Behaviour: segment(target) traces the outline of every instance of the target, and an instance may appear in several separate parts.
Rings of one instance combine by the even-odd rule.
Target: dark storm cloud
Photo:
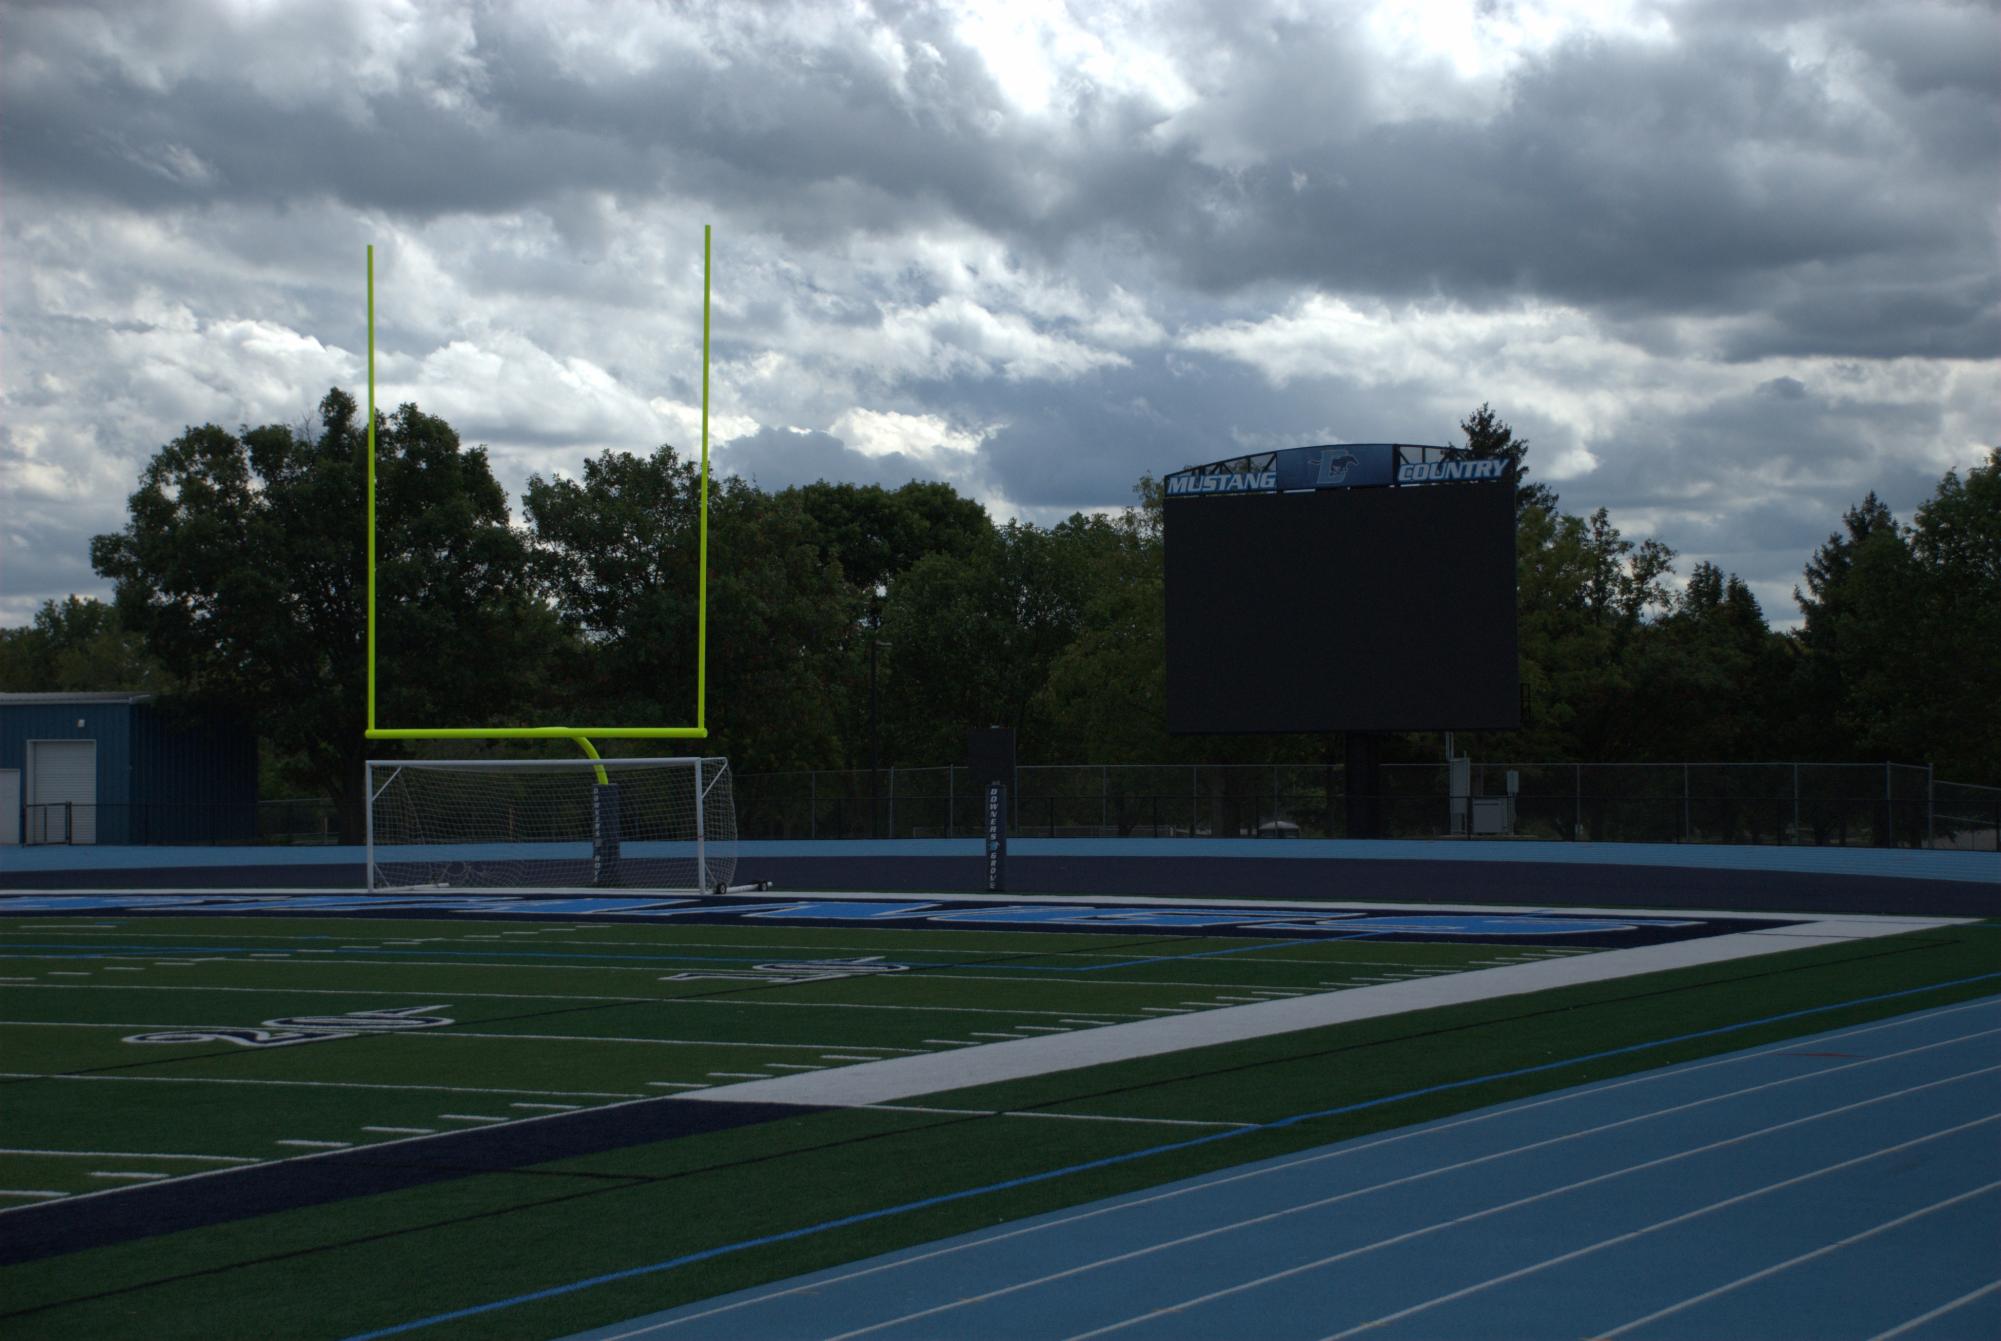
[[[471,9],[476,67],[366,92],[328,85],[282,105],[213,64],[156,88],[53,10],[23,13],[16,37],[71,77],[11,77],[0,98],[9,175],[25,185],[144,206],[322,197],[418,217],[544,209],[576,191],[642,197],[700,194],[810,246],[956,218],[1057,262],[1138,246],[1166,276],[1219,295],[1273,282],[1401,299],[1443,293],[1478,306],[1534,295],[1630,319],[1647,313],[1761,310],[1762,324],[1733,353],[1877,353],[1896,346],[1964,358],[1993,352],[1998,331],[1991,212],[2000,75],[1977,9],[1929,7],[1907,26],[1864,12],[1840,27],[1877,72],[1862,110],[1831,92],[1832,73],[1793,60],[1751,16],[1689,15],[1674,41],[1578,36],[1521,65],[1492,116],[1442,105],[1381,123],[1366,112],[1379,61],[1348,24],[1301,24],[1245,7],[1180,10],[1161,24],[1160,40],[1216,85],[1196,108],[1175,118],[1148,97],[1076,82],[1055,125],[1012,118],[982,59],[929,10],[894,11],[898,37],[916,57],[898,72],[860,41],[727,28],[705,60],[692,43],[637,69],[574,65],[526,11]],[[320,6],[292,19],[296,40],[344,41],[340,8]],[[1902,151],[1939,136],[1960,148],[1944,157]],[[175,7],[155,24],[191,24],[196,6]]]

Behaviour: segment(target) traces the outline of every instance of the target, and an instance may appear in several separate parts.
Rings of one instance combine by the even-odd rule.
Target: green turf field
[[[551,1336],[1029,1213],[1569,1084],[1993,991],[2000,962],[1995,924],[1977,924],[1437,1009],[932,1095],[900,1107],[818,1112],[112,1244],[0,1269],[0,1315],[9,1336],[350,1336],[625,1271],[624,1278],[417,1329],[422,1336]],[[1087,934],[289,918],[31,917],[5,923],[2,1205],[25,1206],[212,1169],[483,1127],[766,1077],[1579,951],[1571,949]],[[384,1011],[418,1012],[422,1026],[262,1047],[215,1037],[232,1029],[281,1034],[305,1021]],[[134,1035],[179,1032],[208,1038],[133,1044]]]

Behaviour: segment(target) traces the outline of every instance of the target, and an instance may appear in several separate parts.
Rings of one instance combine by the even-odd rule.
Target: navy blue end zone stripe
[[[107,914],[422,917],[453,916],[636,922],[676,921],[708,925],[877,926],[898,929],[1031,931],[1270,938],[1297,940],[1366,938],[1394,942],[1495,943],[1625,948],[1789,925],[1792,919],[1638,917],[1561,913],[1414,912],[1394,909],[1259,908],[1253,905],[1200,906],[1043,900],[1013,904],[946,899],[872,899],[833,896],[744,899],[720,896],[272,895],[53,895],[0,895],[0,915]]]
[[[714,1101],[700,1104],[665,1096],[516,1121],[503,1126],[446,1133],[222,1170],[15,1209],[0,1217],[0,1267],[230,1221],[488,1173],[503,1172],[624,1148],[821,1112],[821,1107]]]

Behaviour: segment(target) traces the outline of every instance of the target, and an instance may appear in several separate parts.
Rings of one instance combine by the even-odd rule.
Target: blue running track
[[[1986,999],[1600,1083],[1242,1167],[915,1248],[589,1332],[591,1340],[735,1341],[741,1338],[1254,1338],[1693,1338],[2001,1338],[2001,1001]]]

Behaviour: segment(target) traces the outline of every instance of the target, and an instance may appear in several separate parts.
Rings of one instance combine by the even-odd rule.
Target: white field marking
[[[1115,1022],[1109,1019],[1090,1019],[1063,1017],[1060,1021],[1065,1024],[1099,1027]]]
[[[50,971],[47,975],[52,977],[57,976],[80,977],[92,976],[88,972],[70,971]]]
[[[1485,1290],[1650,1234],[1803,1182],[1976,1127],[2001,1120],[2000,1112],[1898,1143],[1818,1169],[1759,1187],[1588,1245],[1420,1303],[1325,1337],[1321,1341],[1335,1341]],[[1967,1074],[1982,1074],[2000,1067]]]
[[[713,1077],[740,1079],[770,1079],[769,1072],[745,1072],[723,1071],[712,1071],[706,1074]]]
[[[1031,1110],[1008,1110],[1000,1115],[1011,1117],[1057,1119],[1213,1128],[1234,1128],[1255,1127],[1255,1123],[1152,1118],[1117,1115],[1101,1115],[1047,1112]]]
[[[975,1038],[998,1038],[1009,1039],[1019,1037],[1017,1033],[1010,1031],[1004,1032],[982,1031],[967,1031]]]
[[[644,1097],[627,1092],[552,1091],[528,1088],[483,1088],[437,1085],[409,1084],[173,1076],[94,1075],[0,1072],[0,1078],[53,1080],[83,1082],[184,1083],[434,1092],[492,1094],[522,1094],[561,1097],[607,1098],[631,1100]]]
[[[1945,1080],[1931,1082],[1815,1113],[1777,1125],[1745,1133],[1603,1173],[1519,1198],[1397,1234],[1275,1272],[1213,1291],[1107,1325],[1071,1338],[1071,1341],[1081,1341],[1085,1338],[1118,1330],[1169,1313],[1196,1307],[1227,1296],[1258,1288],[1276,1281],[1298,1275],[1384,1248],[1407,1242],[1443,1230],[1451,1229],[1523,1206],[1546,1200],[1581,1188],[1606,1182],[1639,1171],[1667,1164],[1699,1154],[1740,1144],[1780,1130],[1906,1095],[1995,1070],[2001,1070],[2001,1065],[1949,1078]],[[1287,1215],[1350,1199],[1356,1196],[1375,1191],[1401,1183],[1416,1181],[1438,1172],[1448,1172],[1463,1166],[1446,1166],[1441,1169],[1421,1172],[1371,1187],[1331,1196],[1315,1202],[1287,1208],[1225,1226],[1216,1227],[1186,1236],[1182,1239],[1168,1244],[1153,1245],[1097,1263],[1089,1264],[1084,1268],[1073,1268],[1057,1275],[1070,1275],[1081,1269],[1104,1265],[1126,1258],[1143,1256],[1165,1247],[1176,1246],[1246,1226],[1280,1218]],[[1366,1323],[1350,1331],[1363,1330],[1410,1312],[1419,1311],[1471,1291],[1465,1290],[1429,1301],[1424,1305]],[[1657,1112],[1604,1125],[1606,1129],[1674,1112],[1676,1107]],[[1521,1147],[1507,1153],[1516,1153],[1542,1145],[1556,1144],[1587,1132]],[[1482,1288],[1525,1273],[1517,1272],[1482,1283],[1477,1288]],[[1536,1270],[1577,1254],[1573,1253],[1550,1259],[1538,1265]],[[1493,1155],[1474,1160],[1465,1161],[1464,1166],[1487,1162]],[[1968,1125],[1976,1125],[1980,1122],[2001,1120],[2000,1113]],[[1677,1108],[1691,1108],[1712,1100],[1701,1100]],[[1844,1166],[1836,1165],[1805,1177],[1810,1177]],[[1747,1090],[1735,1092],[1739,1094],[1771,1086],[1753,1086]],[[1619,1240],[1609,1239],[1595,1246],[1606,1246]],[[1946,1133],[1935,1133],[1919,1140],[1929,1140]],[[1775,1184],[1759,1191],[1769,1191],[1786,1184]],[[1863,1158],[1871,1158],[1890,1151],[1879,1151]],[[1714,1209],[1729,1202],[1719,1202],[1705,1209]],[[1650,1228],[1658,1228],[1672,1221],[1665,1221]],[[1770,1084],[1781,1084],[1787,1082],[1773,1082]],[[1797,1178],[1787,1182],[1801,1181]],[[1037,1283],[1028,1281],[1024,1285]],[[1322,1341],[1332,1341],[1331,1337]],[[1891,1149],[1904,1148],[1900,1146]]]
[[[452,995],[465,998],[489,998],[507,1000],[569,1000],[632,1004],[659,1003],[659,998],[576,994],[475,992],[470,991],[434,992],[418,989],[318,989],[294,987],[259,987],[194,985],[122,984],[117,986],[97,985],[60,985],[61,990],[110,991],[149,991],[247,993],[267,995],[385,995],[402,997],[412,995]]]
[[[1761,1051],[1750,1051],[1644,1072],[1626,1078],[1567,1089],[1545,1098],[1482,1109],[1468,1115],[1310,1151],[1288,1158],[1273,1159],[1234,1173],[1201,1176],[1161,1190],[1098,1203],[1064,1215],[847,1272],[711,1308],[623,1335],[627,1337],[813,1290],[1009,1240],[1269,1176],[1288,1174],[1309,1166],[1545,1108],[1556,1108],[1585,1098],[1709,1070],[1767,1059],[1798,1047],[1800,1039],[1788,1039]],[[1890,1059],[1984,1035],[1984,1031],[1777,1081],[1769,1082],[1543,1140],[1385,1182],[1356,1193],[1385,1189],[1545,1146],[1557,1144],[1709,1102]],[[1830,1043],[1994,1005],[1991,998],[1904,1016],[1815,1037]],[[1176,1240],[1042,1278],[1046,1282],[1177,1244]],[[1252,1224],[1289,1213],[1281,1210],[1243,1223]],[[894,1108],[898,1105],[878,1104],[871,1107]],[[994,1292],[1005,1293],[1026,1284]]]
[[[150,1152],[82,1151],[18,1148],[0,1148],[0,1155],[83,1158],[149,1159],[231,1164],[260,1162],[254,1158],[211,1155],[179,1154],[162,1154]]]
[[[649,1081],[645,1084],[651,1087],[678,1089],[693,1089],[710,1088],[704,1082],[683,1082]]]
[[[1652,1322],[1706,1302],[1741,1287],[1834,1252],[1956,1204],[2001,1188],[2001,1179],[1939,1201],[1747,1275],[1606,1331],[1595,1334],[1594,1341],[1605,1341]]]
[[[1184,1007],[1143,1007],[1142,1011],[1149,1014],[1171,1014],[1175,1015],[1191,1013]]]
[[[1869,1341],[1890,1341],[1996,1291],[2001,1289],[2001,1280],[1997,1280],[1948,1302],[1879,1334]]]
[[[913,1112],[952,1115],[977,1116],[998,1116],[996,1110],[978,1110],[955,1108],[889,1104],[877,1104],[865,1106],[872,1110]]]
[[[449,1113],[439,1113],[438,1117],[443,1120],[494,1123],[503,1123],[512,1120],[505,1116]]]
[[[350,1148],[353,1142],[303,1139],[277,1139],[272,1143],[281,1146],[332,1149]]]
[[[171,1178],[170,1174],[159,1172],[125,1171],[91,1171],[88,1176],[92,1178],[119,1181],[156,1181]]]
[[[798,1071],[804,1071],[821,1070],[826,1068],[811,1064],[768,1063],[772,1069],[780,1069]]]
[[[1060,1033],[1069,1031],[1061,1026],[1035,1025],[1019,1025],[1016,1031],[1021,1032]]]
[[[145,970],[139,967],[123,966],[109,966],[103,971],[112,972],[142,972]]]
[[[65,1192],[42,1190],[10,1189],[0,1189],[0,1197],[50,1199],[67,1197],[72,1194]]]
[[[573,1104],[560,1104],[529,1102],[513,1102],[509,1107],[530,1110],[571,1111],[581,1110],[582,1106]]]
[[[369,1132],[388,1134],[433,1134],[437,1129],[428,1127],[390,1126],[362,1126],[361,1130]]]
[[[1239,996],[1219,995],[1216,999],[1220,1001],[1226,1001],[1240,1003],[1253,1002],[1263,999],[1261,998],[1248,996]]]
[[[982,1046],[971,1040],[943,1039],[936,1039],[928,1038],[920,1041],[936,1045],[959,1048]]]
[[[893,1101],[975,1085],[1049,1075],[1058,1072],[1390,1016],[1433,1007],[1497,999],[1687,967],[1704,966],[1783,952],[1800,944],[1743,932],[1403,981],[1187,1013],[1148,1009],[1156,1018],[1066,1034],[986,1044],[980,1049],[900,1058],[823,1073],[718,1088],[699,1096],[703,1101],[790,1102],[820,1106]],[[1906,922],[1878,924],[1872,935],[1908,929]]]
[[[608,1043],[794,1050],[810,1050],[842,1045],[831,1045],[812,1043],[770,1043],[717,1040],[633,1037],[621,1036],[583,1036],[476,1032],[453,1029],[446,1031],[410,1031],[395,1035],[399,1037],[414,1037],[423,1036],[437,1038],[551,1041],[575,1043]],[[917,1049],[879,1046],[878,1051],[887,1053],[916,1054],[923,1050]]]
[[[880,1010],[925,1013],[959,1013],[995,1016],[1013,1016],[1026,1015],[1062,1017],[1060,1011],[1007,1007],[963,1007],[900,1005],[864,1003],[784,1001],[771,1000],[667,997],[646,999],[657,1004],[675,1005],[779,1007],[814,1010],[835,1009]],[[1135,1012],[1100,1011],[1100,1015],[1115,1016],[1130,1020],[1139,1018]]]
[[[827,1052],[820,1053],[822,1059],[864,1062],[877,1061],[885,1059],[872,1055],[851,1054]],[[907,1051],[901,1049],[897,1051]]]

